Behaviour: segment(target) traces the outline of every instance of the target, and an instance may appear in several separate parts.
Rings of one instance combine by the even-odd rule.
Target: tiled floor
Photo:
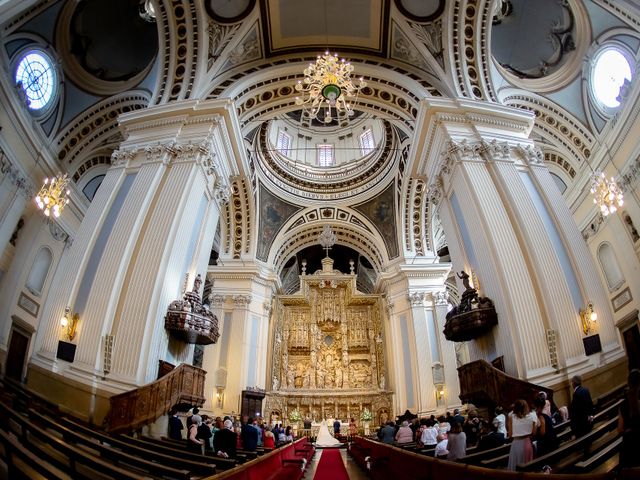
[[[340,451],[346,469],[350,480],[365,480],[368,478],[364,472],[353,460],[347,453],[346,449],[342,448]],[[318,449],[316,453],[307,468],[304,476],[304,480],[313,480],[321,456],[323,451],[322,449]]]

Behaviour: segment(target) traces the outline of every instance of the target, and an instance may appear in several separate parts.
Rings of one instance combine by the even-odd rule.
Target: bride
[[[342,445],[342,443],[335,438],[330,434],[326,420],[323,420],[321,423],[316,440],[315,445],[319,447],[332,447]]]

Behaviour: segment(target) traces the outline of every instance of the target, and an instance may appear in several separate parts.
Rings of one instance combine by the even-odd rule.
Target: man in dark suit
[[[583,436],[591,430],[592,426],[594,408],[590,393],[588,389],[582,386],[582,379],[578,374],[572,378],[571,383],[574,390],[572,400],[570,406],[570,419],[572,431],[576,438]]]
[[[258,432],[254,425],[254,419],[250,416],[247,423],[242,426],[241,433],[242,446],[244,450],[251,451],[255,451],[257,447],[258,443]]]
[[[335,437],[337,438],[340,433],[341,424],[340,420],[336,419],[333,424],[334,434]]]
[[[184,429],[182,422],[178,416],[175,409],[171,411],[169,421],[169,438],[175,440],[183,440],[181,431]]]
[[[213,440],[214,446],[214,452],[219,456],[227,458],[235,458],[236,454],[237,440],[237,436],[233,429],[233,425],[230,419],[224,420],[224,428],[216,432]]]

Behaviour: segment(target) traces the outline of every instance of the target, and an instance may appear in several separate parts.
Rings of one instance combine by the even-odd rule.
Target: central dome
[[[327,199],[350,198],[364,191],[368,191],[383,180],[395,165],[395,138],[390,123],[358,112],[349,120],[347,128],[338,120],[328,124],[312,122],[299,110],[263,123],[256,139],[257,166],[265,180],[283,192],[298,197],[318,200]]]

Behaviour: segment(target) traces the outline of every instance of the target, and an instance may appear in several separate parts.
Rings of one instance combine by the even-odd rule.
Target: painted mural
[[[394,197],[395,183],[391,183],[383,192],[376,197],[353,208],[365,215],[375,226],[380,233],[385,243],[388,252],[389,258],[394,258],[399,255],[397,238],[396,211]]]
[[[259,226],[257,252],[257,258],[263,261],[267,261],[270,248],[278,232],[290,217],[303,208],[283,201],[275,196],[261,184],[259,198]]]

